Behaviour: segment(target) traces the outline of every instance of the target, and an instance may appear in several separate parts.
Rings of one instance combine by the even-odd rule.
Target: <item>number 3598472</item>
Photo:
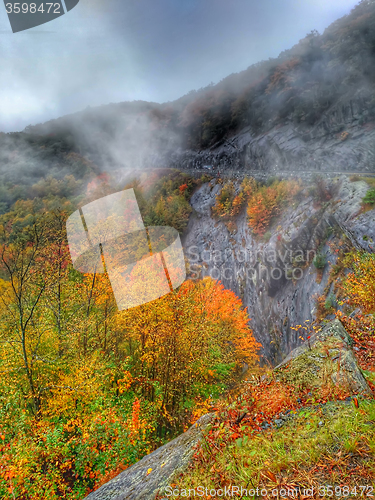
[[[41,3],[38,8],[36,3],[27,4],[29,3],[6,3],[6,10],[8,14],[13,13],[17,14],[20,13],[46,13],[61,14],[60,7],[61,9],[61,3]]]

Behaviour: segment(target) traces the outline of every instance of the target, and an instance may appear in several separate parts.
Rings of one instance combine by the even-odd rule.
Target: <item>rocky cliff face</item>
[[[254,135],[249,127],[229,139],[206,150],[199,151],[176,149],[160,151],[151,158],[145,158],[143,167],[167,167],[191,171],[207,171],[210,166],[212,171],[219,171],[233,177],[251,175],[261,179],[274,175],[284,175],[297,174],[308,177],[315,172],[333,173],[358,172],[374,172],[375,150],[375,123],[367,121],[367,109],[371,96],[365,91],[358,90],[355,94],[346,95],[326,111],[316,125],[312,127],[294,124],[290,120],[278,125],[259,135]]]
[[[248,226],[245,213],[240,214],[235,221],[237,228],[230,232],[224,223],[211,217],[211,209],[222,186],[215,180],[205,184],[192,196],[191,203],[194,210],[183,238],[185,255],[190,267],[190,275],[194,279],[206,276],[221,280],[225,287],[232,290],[241,298],[249,313],[252,328],[257,339],[264,346],[264,353],[272,362],[277,363],[301,342],[292,327],[307,320],[312,321],[316,315],[316,297],[322,294],[327,285],[330,270],[337,260],[335,249],[342,245],[345,235],[354,247],[372,252],[375,239],[375,210],[358,215],[363,197],[369,188],[364,181],[351,182],[347,176],[341,176],[331,181],[331,188],[336,194],[329,202],[319,205],[305,192],[301,200],[289,208],[270,230],[268,241],[254,238]],[[317,270],[312,261],[318,251],[326,255],[327,263],[322,274],[321,281],[317,280]]]

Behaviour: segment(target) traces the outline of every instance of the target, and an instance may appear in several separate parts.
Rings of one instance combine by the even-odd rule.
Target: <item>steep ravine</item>
[[[330,247],[335,248],[341,243],[344,232],[355,247],[372,251],[372,243],[375,239],[375,209],[358,216],[362,199],[369,187],[364,181],[351,182],[347,176],[340,176],[332,181],[331,189],[337,194],[326,204],[318,204],[305,193],[303,199],[287,209],[270,229],[271,236],[268,242],[254,237],[247,224],[245,211],[236,218],[237,229],[230,233],[223,222],[215,220],[211,215],[211,210],[221,186],[216,180],[204,184],[193,196],[191,200],[193,211],[183,238],[184,251],[191,270],[191,277],[209,276],[221,280],[225,287],[234,291],[243,301],[248,310],[254,335],[263,344],[264,354],[273,364],[279,362],[293,349],[301,343],[296,332],[290,328],[316,317],[316,297],[322,294],[327,284],[330,269],[338,257]],[[320,245],[323,253],[327,255],[327,264],[324,269],[321,282],[317,283],[317,271],[312,260]],[[307,266],[300,262],[301,258],[311,261]]]
[[[340,376],[354,384],[352,388],[355,392],[359,390],[368,395],[370,391],[356,362],[348,335],[338,320],[331,321],[320,333],[312,336],[311,340],[303,343],[290,327],[315,317],[315,294],[322,294],[327,282],[331,266],[338,260],[334,250],[344,239],[344,234],[354,247],[373,251],[372,245],[375,240],[375,209],[359,215],[362,199],[369,187],[365,181],[351,182],[347,176],[341,176],[331,181],[330,189],[334,196],[329,202],[319,204],[304,192],[298,202],[288,208],[270,229],[271,236],[267,242],[253,236],[248,226],[245,212],[236,217],[237,229],[229,232],[224,222],[219,222],[212,217],[211,209],[222,186],[216,179],[202,185],[192,196],[191,203],[193,209],[188,226],[182,238],[186,260],[190,268],[190,278],[210,275],[222,281],[225,287],[233,290],[248,308],[254,333],[263,346],[263,353],[275,365],[289,355],[287,361],[293,360],[292,368],[288,365],[283,376],[293,375],[301,362],[305,363],[313,345],[312,357],[316,356],[314,341],[336,338],[337,350],[331,347],[330,356],[337,358],[336,350],[340,351]],[[209,426],[215,415],[211,413],[205,415],[187,431],[130,467],[89,495],[86,500],[153,500],[157,492],[163,495],[166,487],[185,470],[195,450],[194,446],[202,437],[202,430]],[[317,283],[317,272],[313,264],[305,266],[296,264],[296,258],[309,252],[316,252],[318,247],[327,255],[328,262],[323,272],[321,282]],[[331,363],[331,358],[321,354],[318,358],[323,372],[325,363]],[[284,420],[274,420],[275,427],[284,424]],[[290,279],[289,268],[294,275],[295,279]],[[286,421],[294,415],[289,413]]]

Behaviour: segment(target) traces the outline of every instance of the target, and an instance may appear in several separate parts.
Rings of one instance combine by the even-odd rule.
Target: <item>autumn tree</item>
[[[7,347],[11,356],[7,361],[5,372],[12,373],[20,371],[25,375],[24,382],[20,387],[25,399],[31,398],[31,407],[36,416],[40,410],[40,389],[38,379],[38,365],[41,358],[40,350],[44,335],[48,329],[43,327],[40,322],[41,314],[38,307],[43,294],[50,283],[49,277],[41,265],[41,258],[46,236],[46,225],[43,219],[31,214],[22,220],[7,221],[6,225],[1,227],[1,240],[0,253],[1,273],[4,278],[1,282],[1,303],[2,323],[1,340]]]
[[[197,282],[187,281],[177,290],[154,302],[120,313],[118,319],[119,323],[124,329],[124,350],[129,358],[132,373],[140,382],[144,397],[155,399],[157,390],[161,396],[161,408],[174,424],[183,407],[197,395],[205,393],[214,382],[227,381],[238,365],[245,360],[250,364],[257,360],[257,351],[260,346],[255,340],[248,325],[249,319],[238,298],[230,291],[224,289],[223,285],[209,278]]]
[[[293,199],[301,190],[301,186],[299,181],[292,180],[288,181],[284,180],[282,181],[275,181],[269,186],[263,186],[258,189],[253,191],[248,200],[247,212],[249,225],[255,234],[263,235],[266,230],[272,222]]]

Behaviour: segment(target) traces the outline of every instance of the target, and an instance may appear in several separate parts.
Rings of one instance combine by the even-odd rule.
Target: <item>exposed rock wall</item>
[[[226,288],[233,290],[243,301],[248,310],[254,334],[264,347],[264,354],[276,364],[301,342],[291,327],[315,318],[316,296],[321,295],[327,284],[331,266],[336,263],[337,256],[328,245],[338,246],[344,232],[357,248],[373,251],[375,239],[375,209],[358,216],[362,199],[368,189],[368,185],[364,181],[352,182],[345,176],[340,176],[332,185],[337,194],[326,206],[317,207],[312,198],[306,195],[299,203],[290,207],[271,228],[269,242],[254,238],[246,220],[246,213],[240,214],[236,220],[237,229],[231,233],[223,222],[215,220],[211,215],[211,208],[221,187],[215,180],[203,185],[192,197],[191,203],[194,210],[183,238],[184,251],[189,264],[192,278],[207,276],[221,280]],[[327,264],[323,272],[321,282],[317,283],[317,271],[312,261],[319,248],[327,257]]]
[[[199,151],[176,149],[160,151],[151,158],[145,158],[144,167],[166,167],[192,171],[205,171],[203,167],[211,166],[213,171],[226,172],[234,177],[246,174],[263,179],[273,175],[282,175],[286,176],[297,173],[307,178],[317,172],[337,174],[348,172],[375,172],[375,123],[362,123],[367,113],[368,95],[362,94],[360,90],[354,95],[344,97],[332,106],[313,127],[295,125],[291,121],[278,125],[259,135],[254,135],[249,127],[243,129],[240,133],[206,150]]]

